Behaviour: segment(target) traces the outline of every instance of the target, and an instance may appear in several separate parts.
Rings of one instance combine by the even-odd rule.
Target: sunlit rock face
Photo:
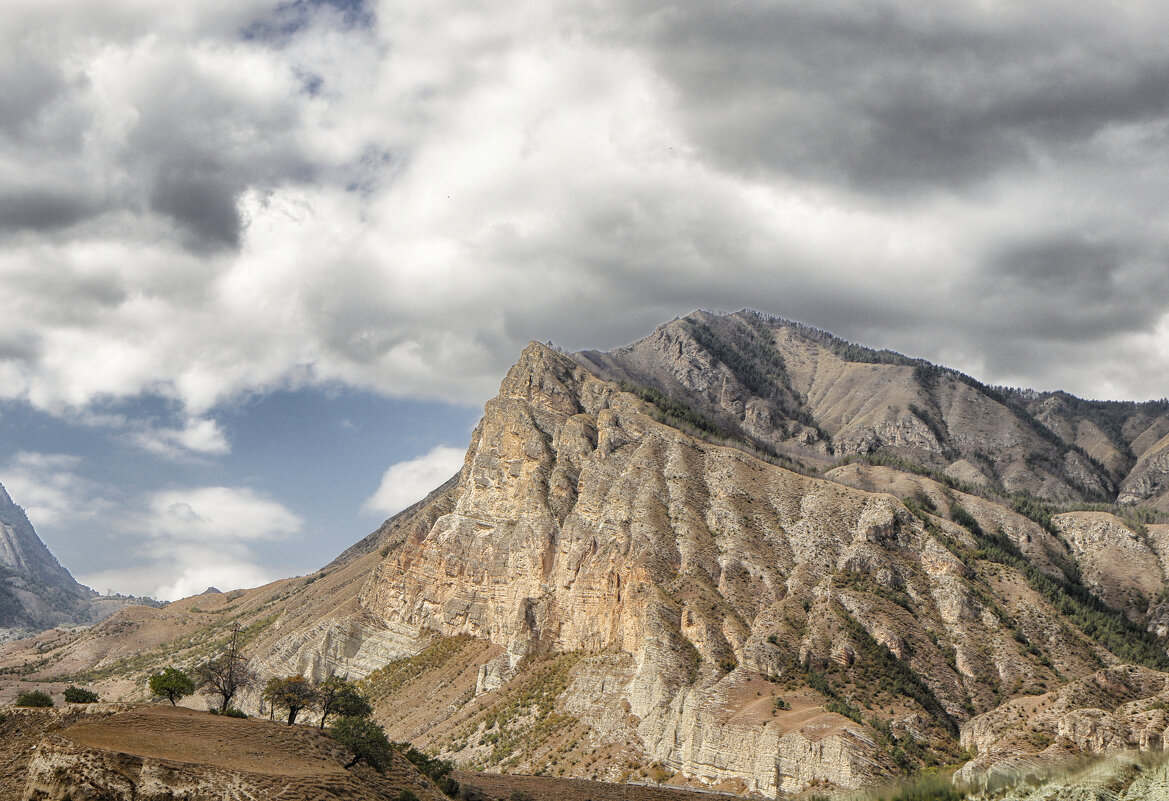
[[[818,706],[799,715],[755,709],[756,698],[734,690],[751,676],[783,677],[794,663],[830,659],[848,665],[859,647],[840,621],[849,618],[922,677],[953,721],[991,703],[990,685],[1058,681],[1055,671],[1081,676],[1097,664],[1078,640],[1067,647],[1050,646],[1050,666],[1037,665],[1022,652],[1000,606],[970,586],[973,574],[947,543],[970,535],[940,517],[931,531],[894,496],[857,488],[894,488],[901,480],[945,506],[944,487],[890,470],[851,465],[829,480],[793,473],[739,449],[703,441],[655,419],[655,407],[553,350],[533,343],[509,373],[473,436],[450,510],[387,554],[361,592],[362,607],[396,628],[482,638],[505,648],[508,663],[482,669],[499,687],[524,659],[556,652],[629,655],[620,670],[608,666],[609,706],[621,706],[624,716],[589,706],[590,719],[622,721],[609,727],[636,739],[646,758],[713,784],[735,779],[754,792],[797,791],[818,783],[855,788],[895,771],[871,729]],[[1052,556],[1067,549],[1042,527],[980,497],[959,498],[987,530],[1000,530],[1046,570],[1061,575]],[[1037,638],[1058,637],[1054,612],[1014,575],[1001,590],[1020,611],[1020,625]],[[595,680],[586,657],[566,698],[580,710]],[[908,731],[915,713],[902,709]]]

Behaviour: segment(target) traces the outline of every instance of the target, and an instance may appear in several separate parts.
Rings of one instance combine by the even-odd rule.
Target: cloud
[[[631,21],[626,36],[646,46],[681,97],[682,121],[708,154],[735,170],[759,171],[826,183],[841,183],[858,192],[903,195],[929,189],[965,191],[1004,174],[1031,169],[1050,158],[1070,158],[1103,133],[1162,119],[1169,110],[1169,59],[1147,27],[1166,22],[1166,11],[1156,3],[1136,3],[1121,15],[1106,4],[1088,4],[1071,9],[1061,4],[1035,3],[1010,8],[951,3],[915,5],[889,0],[872,3],[738,3],[733,13],[700,5],[668,8],[659,3],[634,0],[624,6]]]
[[[462,468],[465,454],[465,450],[444,446],[437,446],[423,456],[394,464],[387,469],[377,490],[363,504],[362,511],[390,516],[419,501]]]
[[[17,453],[3,466],[0,481],[5,486],[13,500],[24,508],[33,526],[40,531],[45,527],[62,527],[90,520],[112,509],[116,503],[108,496],[107,489],[80,475],[77,470],[81,459],[72,455],[23,451]]]
[[[21,504],[42,536],[44,530],[90,530],[94,520],[101,522],[90,538],[107,546],[87,564],[65,564],[82,583],[100,590],[112,587],[121,592],[171,600],[204,590],[210,584],[224,590],[256,586],[282,577],[279,567],[264,564],[272,555],[259,553],[262,546],[294,539],[304,527],[302,518],[281,504],[245,487],[210,486],[161,491],[137,498],[120,497],[112,488],[78,476],[79,458],[71,455],[21,452],[2,468],[0,479],[15,502]]]
[[[201,593],[210,586],[224,591],[256,587],[284,577],[249,561],[244,554],[227,553],[217,562],[208,562],[206,552],[200,552],[184,553],[181,563],[177,559],[108,570],[80,573],[75,577],[82,583],[103,593],[109,590],[121,593],[166,600],[175,600]]]
[[[119,566],[80,572],[77,579],[100,590],[111,586],[121,592],[171,600],[200,592],[212,585],[224,590],[257,586],[281,577],[279,569],[263,565],[256,545],[290,540],[302,530],[303,520],[288,508],[245,487],[211,486],[154,492],[137,503],[124,506],[118,547],[127,555]]]
[[[140,394],[169,399],[194,423],[164,424],[140,443],[161,452],[223,453],[227,437],[210,422],[223,403],[272,389],[341,384],[388,395],[482,402],[529,338],[575,347],[615,347],[692,308],[758,307],[874,344],[986,371],[980,377],[1094,392],[1093,372],[1111,370],[1107,349],[1086,348],[1093,336],[1148,361],[1167,308],[1162,283],[1169,244],[1169,59],[1158,37],[1169,13],[1157,3],[991,6],[956,3],[741,3],[715,11],[639,0],[519,2],[505,8],[414,2],[247,2],[157,6],[124,0],[46,4],[22,0],[0,11],[0,259],[0,394],[58,414]],[[1148,386],[1135,376],[1109,385],[1122,396],[1139,397]]]
[[[173,458],[187,454],[214,455],[222,455],[230,452],[231,446],[224,433],[215,420],[193,418],[188,420],[182,428],[158,428],[141,430],[134,433],[132,438],[136,445],[149,452],[163,456]]]
[[[303,521],[279,503],[262,497],[247,488],[221,487],[202,487],[189,489],[158,492],[150,498],[148,514],[139,522],[139,528],[152,537],[167,543],[199,544],[226,541],[240,542],[264,539],[277,539],[299,532]]]

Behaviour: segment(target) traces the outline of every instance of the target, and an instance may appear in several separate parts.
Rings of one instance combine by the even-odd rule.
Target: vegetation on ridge
[[[815,469],[779,453],[770,445],[746,434],[736,433],[717,425],[685,404],[654,388],[622,380],[617,383],[619,389],[634,395],[655,407],[653,418],[658,422],[680,430],[698,439],[718,446],[731,447],[774,465],[806,475],[817,473]]]
[[[989,534],[983,530],[975,518],[963,507],[954,502],[950,509],[951,520],[965,528],[975,539],[980,547],[974,553],[963,555],[1012,567],[1024,576],[1032,588],[1041,595],[1061,614],[1123,661],[1144,665],[1159,670],[1169,670],[1169,659],[1162,639],[1105,604],[1078,580],[1078,576],[1062,580],[1042,572],[1027,559],[1013,542],[1001,531]]]

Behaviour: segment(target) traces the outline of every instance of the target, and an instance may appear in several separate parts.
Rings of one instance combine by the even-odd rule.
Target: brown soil
[[[336,745],[314,729],[276,724],[266,721],[228,718],[184,708],[158,705],[137,707],[110,717],[84,720],[62,732],[63,736],[80,745],[144,757],[208,765],[225,769],[284,776],[298,776],[345,773]]]
[[[610,783],[580,779],[565,779],[542,776],[509,775],[477,772],[457,771],[453,774],[463,787],[473,792],[469,793],[473,799],[476,794],[492,801],[508,800],[516,793],[522,793],[534,801],[717,801],[721,798],[737,799],[742,797],[728,794],[692,791],[668,787]]]
[[[197,776],[224,770],[245,778],[245,783],[264,797],[303,801],[340,797],[356,801],[395,800],[403,789],[411,789],[421,801],[449,801],[403,757],[397,754],[383,775],[362,764],[346,769],[350,754],[316,727],[292,726],[261,720],[228,718],[188,709],[159,705],[96,704],[63,709],[10,709],[0,715],[0,799],[18,799],[24,794],[33,746],[84,760],[87,754],[104,753],[114,758],[104,764],[119,766],[118,772],[131,777],[146,759],[167,766],[174,776]]]

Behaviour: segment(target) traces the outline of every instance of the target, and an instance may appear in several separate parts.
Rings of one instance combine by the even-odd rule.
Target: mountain
[[[941,472],[952,479],[1011,493],[1028,493],[1059,504],[1089,501],[1140,503],[1169,512],[1169,401],[1141,403],[1081,400],[1063,392],[1048,393],[989,387],[962,373],[888,351],[867,349],[804,325],[745,311],[723,316],[698,312],[662,326],[650,337],[610,353],[584,352],[574,357],[598,376],[642,387],[682,403],[725,432],[749,440],[766,451],[826,467],[847,456],[874,456],[906,460]]]
[[[14,503],[4,486],[0,483],[0,642],[28,636],[61,625],[89,625],[105,618],[127,605],[138,604],[159,604],[152,599],[120,595],[99,596],[94,590],[78,583],[65,567],[60,564],[37,535],[23,508]]]
[[[61,623],[74,623],[89,619],[90,600],[96,593],[76,582],[72,575],[62,567],[37,535],[24,510],[14,503],[4,487],[0,485],[0,600],[0,637],[8,637],[23,631],[45,629]]]
[[[144,676],[169,664],[193,665],[218,651],[236,625],[261,674],[360,677],[392,739],[410,740],[469,768],[617,781],[673,782],[768,795],[820,788],[854,788],[973,761],[972,770],[1114,748],[1169,745],[1169,661],[1164,636],[1169,627],[1169,533],[1159,461],[1167,424],[1165,404],[1115,404],[985,386],[946,368],[852,345],[807,327],[747,312],[721,316],[699,312],[666,324],[645,340],[608,353],[567,354],[532,342],[509,372],[473,434],[461,472],[317,573],[250,590],[197,596],[157,609],[131,607],[85,632],[55,631],[0,651],[0,671],[52,687],[87,681],[108,697],[145,698]]]

